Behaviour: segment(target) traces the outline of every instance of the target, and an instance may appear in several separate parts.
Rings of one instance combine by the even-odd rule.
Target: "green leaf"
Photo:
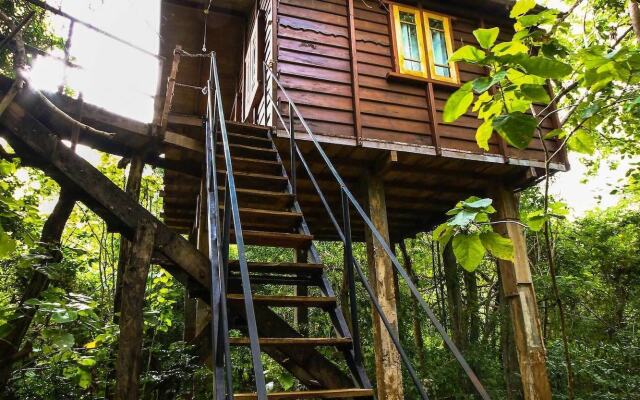
[[[519,149],[524,149],[528,146],[532,139],[537,125],[537,121],[533,116],[519,112],[515,112],[509,114],[496,117],[493,122],[493,127],[500,135],[506,139],[508,143]]]
[[[567,134],[561,129],[554,129],[546,134],[543,138],[546,140],[551,139],[558,137],[561,138],[565,136]]]
[[[54,346],[63,349],[71,349],[75,343],[75,339],[73,335],[69,333],[62,331],[54,331],[50,332],[48,336],[50,337]]]
[[[77,376],[78,380],[78,384],[82,389],[86,389],[90,387],[92,380],[91,373],[85,370],[81,369],[79,369]]]
[[[536,6],[536,0],[518,0],[513,7],[510,13],[510,18],[516,18],[528,12]]]
[[[486,250],[481,241],[479,234],[466,235],[465,233],[454,236],[452,244],[454,254],[458,263],[469,272],[473,272],[481,263],[486,253]]]
[[[481,199],[474,196],[475,197],[471,197],[463,202],[463,206],[466,207],[474,209],[484,209],[492,205],[493,201],[492,199],[488,198],[483,198]]]
[[[473,89],[476,94],[481,94],[487,91],[492,87],[497,84],[503,81],[506,77],[506,71],[501,71],[490,77],[486,77],[478,78],[473,81]]]
[[[529,52],[529,48],[520,41],[518,40],[512,40],[512,41],[500,43],[492,48],[493,55],[500,56],[514,55],[521,54],[525,53],[525,54]]]
[[[473,33],[481,47],[485,49],[491,48],[494,44],[498,37],[500,31],[501,30],[497,27],[489,29],[476,29]]]
[[[473,82],[468,82],[451,95],[446,102],[443,115],[443,119],[445,123],[449,123],[453,122],[466,113],[473,102],[474,98],[473,89]]]
[[[292,388],[294,384],[294,380],[292,376],[288,375],[283,375],[278,377],[278,379],[284,390],[288,390]]]
[[[486,151],[489,151],[489,145],[488,143],[493,133],[493,120],[488,120],[481,124],[478,129],[475,136],[478,146]]]
[[[448,62],[458,62],[462,61],[470,63],[481,63],[486,57],[486,53],[482,50],[470,45],[467,45],[462,47],[452,54],[449,58]]]
[[[72,322],[77,320],[78,318],[78,314],[76,311],[72,310],[68,310],[64,309],[66,310],[61,310],[57,312],[54,312],[51,317],[51,320],[56,323],[63,323],[61,324]]]
[[[560,79],[572,73],[572,66],[557,60],[542,56],[530,57],[525,54],[521,54],[515,57],[514,61],[524,68],[527,73],[544,78],[553,79]]]
[[[477,211],[462,210],[451,219],[448,223],[448,225],[453,226],[465,227],[472,223],[478,213]]]
[[[482,232],[480,236],[481,241],[485,248],[495,257],[499,259],[508,260],[513,261],[514,257],[514,250],[512,241],[510,239],[506,238],[495,232]]]
[[[580,153],[591,155],[593,155],[595,148],[595,143],[593,137],[587,132],[583,130],[578,130],[569,139],[567,143],[570,150]]]
[[[532,101],[537,103],[548,104],[551,100],[549,95],[547,91],[544,86],[540,85],[530,84],[525,84],[521,86],[522,94]]]
[[[453,234],[453,230],[447,223],[443,223],[436,228],[433,233],[433,239],[439,242],[441,246],[440,247],[441,252],[443,251],[445,246],[447,245],[451,238]]]
[[[82,357],[77,361],[79,365],[86,367],[91,367],[97,364],[95,358],[89,357]]]
[[[4,230],[0,224],[0,258],[4,258],[12,254],[16,247],[16,243]]]
[[[530,229],[535,232],[539,232],[543,227],[547,219],[546,215],[544,214],[544,210],[537,210],[527,214],[526,222]]]

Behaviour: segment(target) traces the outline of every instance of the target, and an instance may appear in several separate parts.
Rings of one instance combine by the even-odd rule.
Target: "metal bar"
[[[35,11],[32,10],[20,21],[18,25],[16,25],[6,37],[0,43],[0,51],[4,49],[4,48],[22,29],[33,17],[35,15]]]
[[[483,399],[488,400],[490,397],[479,380],[447,333],[445,329],[427,304],[410,278],[407,272],[401,265],[380,233],[375,227],[370,219],[366,214],[337,171],[306,122],[304,118],[282,84],[272,71],[268,69],[272,78],[296,114],[306,132],[309,136],[330,171],[339,185],[343,188],[344,192],[367,226],[370,229],[373,236],[380,244],[398,272],[400,276],[404,279],[412,294],[418,301],[419,304],[443,339],[445,343],[465,372],[471,381],[474,387]]]
[[[353,267],[353,247],[351,235],[351,227],[349,205],[349,201],[342,189],[341,196],[343,220],[344,244],[344,267],[347,273],[347,279],[349,287],[349,301],[351,320],[352,341],[354,350],[355,361],[359,364],[362,360],[362,356],[358,318],[356,291]]]
[[[263,121],[265,126],[267,126],[268,122],[267,117],[267,109],[268,111],[267,102],[267,74],[266,67],[263,63],[262,68],[262,81],[263,101],[264,105],[263,106]]]
[[[289,104],[289,124],[290,146],[290,169],[291,173],[290,180],[292,187],[292,193],[296,199],[297,197],[296,158],[296,154],[295,129],[294,125],[295,119],[294,115],[294,111],[291,101]]]
[[[242,287],[248,332],[249,334],[257,396],[258,400],[267,400],[266,385],[263,366],[261,360],[261,352],[258,340],[258,332],[257,328],[249,275],[245,251],[244,241],[240,218],[239,209],[230,152],[229,143],[220,90],[220,84],[217,67],[216,53],[212,53],[210,74],[215,85],[215,92],[219,118],[220,122],[220,129],[223,145],[227,178],[227,186],[226,191],[229,197],[238,252],[238,258],[242,280]]]

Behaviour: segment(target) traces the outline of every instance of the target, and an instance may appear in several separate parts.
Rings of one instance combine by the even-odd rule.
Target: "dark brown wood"
[[[260,345],[265,347],[276,346],[310,346],[314,347],[319,346],[332,346],[341,347],[350,346],[353,341],[349,338],[310,338],[304,337],[286,338],[260,338],[259,341]],[[238,338],[230,338],[230,345],[235,346],[248,346],[250,342],[248,337],[242,337]]]
[[[309,235],[293,233],[257,231],[254,231],[244,230],[243,233],[245,245],[254,245],[291,248],[301,248],[308,247],[313,239],[313,236]],[[235,233],[232,232],[231,239],[235,244]]]
[[[254,295],[253,298],[254,303],[266,306],[279,307],[310,307],[327,308],[335,306],[337,298],[331,297],[292,296],[274,296]],[[239,294],[228,294],[227,298],[229,302],[239,303],[244,301],[244,297]]]
[[[120,324],[120,332],[116,365],[116,400],[138,400],[138,387],[139,375],[141,371],[142,355],[143,326],[144,322],[143,313],[146,283],[154,246],[155,227],[148,223],[142,223],[137,230],[132,245],[130,259],[126,266],[123,277],[123,290],[126,294],[122,300]]]
[[[436,153],[438,156],[442,155],[442,152],[440,140],[440,135],[438,127],[438,123],[436,117],[435,107],[434,86],[432,82],[428,82],[426,87],[427,101],[429,109],[431,128],[433,143]]]
[[[248,265],[250,271],[276,273],[299,274],[303,273],[310,274],[317,274],[322,273],[324,266],[321,264],[295,263],[271,263],[249,262]],[[239,268],[237,262],[230,262],[230,268],[232,271]]]

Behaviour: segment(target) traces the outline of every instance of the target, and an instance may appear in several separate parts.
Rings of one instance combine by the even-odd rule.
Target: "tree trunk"
[[[452,338],[457,347],[463,352],[467,348],[467,344],[463,311],[460,280],[459,281],[458,270],[456,260],[450,243],[444,248],[443,259],[444,272],[447,295],[448,314],[451,324]]]
[[[521,381],[518,376],[518,365],[516,349],[513,334],[513,329],[510,318],[509,304],[502,290],[499,290],[498,300],[500,317],[501,321],[500,328],[500,345],[503,368],[503,375],[505,383],[506,395],[506,400],[519,400],[523,399],[523,394]],[[502,286],[501,278],[499,268],[498,275],[499,285]]]
[[[467,300],[465,309],[466,313],[465,321],[468,323],[468,343],[473,344],[477,343],[479,339],[480,325],[479,306],[478,295],[477,276],[475,272],[463,271],[463,279],[467,295]]]
[[[37,266],[21,298],[16,311],[16,315],[22,315],[22,317],[14,321],[11,330],[0,339],[0,387],[5,389],[12,370],[12,365],[17,359],[25,336],[32,321],[36,311],[33,307],[25,308],[25,301],[38,298],[47,287],[49,283],[48,276],[36,271],[50,263],[59,263],[63,257],[59,247],[62,235],[65,226],[74,207],[76,198],[70,193],[62,188],[58,202],[51,214],[44,223],[41,235],[41,242],[48,256]],[[29,355],[22,352],[23,356]]]
[[[629,12],[632,26],[638,42],[640,42],[640,9],[637,0],[630,0],[629,5]]]
[[[420,309],[417,299],[415,297],[411,296],[413,315],[413,331],[414,343],[418,353],[419,364],[422,371],[426,371],[426,365],[424,351],[424,340],[422,332]],[[406,247],[404,240],[399,242],[399,246],[404,260],[404,266],[417,288],[419,286],[419,280],[413,268],[412,261]]]
[[[120,242],[119,254],[114,297],[114,322],[119,323],[118,315],[121,309],[122,296],[123,276],[124,271],[128,266],[131,249],[131,245],[129,241],[123,237],[121,237]],[[144,164],[141,157],[134,157],[131,161],[129,173],[126,183],[125,192],[137,201],[139,201]]]
[[[155,229],[152,225],[142,224],[136,232],[135,241],[132,245],[130,259],[123,274],[123,281],[122,291],[127,294],[122,298],[120,322],[120,333],[118,351],[116,363],[116,400],[136,400],[138,396],[138,384],[142,361],[141,357],[143,334],[143,309],[147,277],[151,258],[153,252]]]

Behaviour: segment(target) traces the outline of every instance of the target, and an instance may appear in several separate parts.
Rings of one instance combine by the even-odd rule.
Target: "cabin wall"
[[[544,155],[541,144],[534,140],[529,149],[519,150],[507,145],[496,133],[490,142],[490,150],[486,152],[478,147],[475,141],[475,133],[479,123],[475,114],[470,112],[452,124],[442,123],[442,111],[447,98],[457,88],[447,84],[389,79],[388,74],[395,71],[395,56],[392,42],[390,18],[387,11],[376,1],[354,1],[353,28],[350,24],[348,0],[279,0],[277,11],[277,69],[281,81],[299,108],[315,135],[323,136],[325,141],[385,148],[456,157],[476,156],[475,158],[503,162],[507,158],[526,165],[528,160],[543,161]],[[482,21],[483,17],[481,13],[459,10],[465,8],[432,1],[423,1],[423,9],[447,14],[451,17],[455,50],[467,44],[477,44],[472,32],[483,25],[490,26],[502,25],[502,31],[507,32],[513,28],[504,25],[504,21]],[[459,69],[462,83],[484,75],[483,69],[477,66],[461,63]],[[281,112],[287,115],[285,97],[279,92]],[[553,121],[550,117],[544,124],[545,130],[553,130]],[[352,66],[351,43],[355,44],[355,62]],[[549,149],[556,149],[559,142],[549,141]],[[509,35],[502,33],[500,38],[508,41]],[[429,105],[433,95],[433,111]]]

